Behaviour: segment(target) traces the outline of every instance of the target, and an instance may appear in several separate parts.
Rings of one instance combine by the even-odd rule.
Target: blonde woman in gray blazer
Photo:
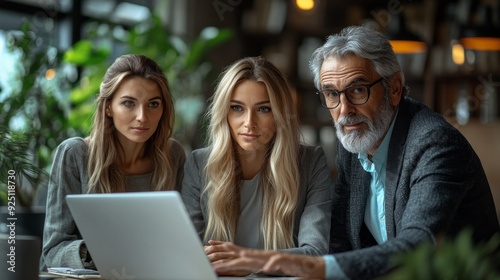
[[[331,180],[323,150],[318,147],[309,147],[301,144],[298,117],[292,92],[284,76],[273,64],[261,57],[248,57],[235,62],[224,71],[211,101],[208,116],[210,121],[208,133],[209,147],[193,152],[186,163],[182,194],[184,201],[201,239],[206,246],[205,251],[212,263],[226,261],[234,257],[222,249],[225,242],[231,242],[245,247],[275,250],[318,256],[327,253],[329,240],[331,197]],[[224,274],[240,275],[249,273],[244,271],[229,271]]]

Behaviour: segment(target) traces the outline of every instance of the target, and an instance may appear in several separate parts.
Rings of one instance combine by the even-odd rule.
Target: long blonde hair
[[[277,130],[274,137],[269,145],[265,163],[262,168],[260,184],[263,190],[261,220],[264,248],[274,250],[295,247],[293,234],[294,226],[294,218],[297,201],[300,178],[298,165],[300,137],[298,117],[291,90],[285,77],[273,64],[261,57],[247,57],[235,62],[222,73],[207,113],[209,120],[209,144],[211,150],[205,170],[207,186],[204,191],[208,196],[208,220],[204,238],[205,242],[211,239],[229,241],[233,241],[239,216],[241,171],[227,119],[230,106],[231,94],[238,83],[248,80],[259,82],[265,85],[268,93]]]
[[[154,169],[151,184],[157,190],[174,189],[176,182],[172,160],[168,157],[171,144],[170,138],[172,134],[174,121],[174,107],[167,80],[161,67],[154,61],[143,55],[128,54],[118,57],[108,69],[100,86],[100,90],[96,102],[96,110],[90,136],[85,139],[88,144],[88,170],[89,178],[88,193],[102,193],[121,192],[125,191],[125,174],[119,169],[119,153],[123,152],[120,146],[112,118],[106,115],[106,108],[122,82],[128,77],[136,76],[153,81],[158,85],[162,93],[163,112],[155,133],[145,142],[145,154],[153,159]]]

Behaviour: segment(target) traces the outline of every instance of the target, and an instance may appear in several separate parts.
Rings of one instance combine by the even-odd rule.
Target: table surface
[[[217,279],[226,280],[243,280],[241,279],[251,280],[255,279],[262,280],[299,280],[302,278],[292,277],[273,277],[258,275],[247,275],[249,276],[239,277],[220,277]],[[79,279],[83,279],[81,278],[76,278],[62,277],[50,274],[46,272],[40,272],[39,276],[39,280],[58,280]],[[92,278],[95,279],[101,279],[99,278]],[[88,279],[93,279],[91,278],[85,278]]]

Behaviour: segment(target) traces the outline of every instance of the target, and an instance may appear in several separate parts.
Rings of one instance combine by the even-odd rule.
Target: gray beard
[[[374,148],[377,143],[384,135],[388,129],[392,121],[393,115],[395,111],[391,106],[387,94],[380,107],[379,113],[375,117],[373,121],[362,115],[345,116],[341,116],[335,124],[336,132],[338,138],[346,150],[352,153],[368,153],[370,149]],[[349,124],[359,123],[362,122],[366,123],[369,129],[361,130],[355,130],[347,132],[344,132],[344,125]]]

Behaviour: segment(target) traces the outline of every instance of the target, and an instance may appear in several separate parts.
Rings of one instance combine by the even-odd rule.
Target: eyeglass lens
[[[341,91],[331,90],[327,90],[329,89],[319,91],[318,93],[320,100],[322,106],[332,109],[337,107],[340,103],[340,96],[344,91],[347,101],[354,105],[361,105],[367,102],[370,94],[370,88],[375,84],[383,80],[381,77],[380,79],[368,85],[352,85]]]

